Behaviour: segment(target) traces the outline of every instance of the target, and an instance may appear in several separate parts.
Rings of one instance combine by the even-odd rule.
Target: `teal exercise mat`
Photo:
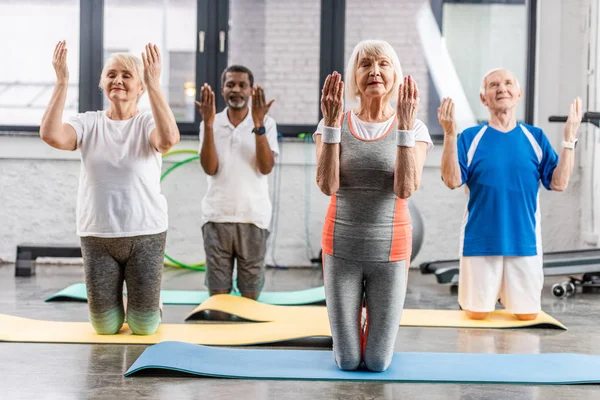
[[[297,291],[281,292],[262,292],[258,301],[266,304],[279,305],[300,305],[324,303],[325,299],[324,286]],[[208,292],[204,291],[178,290],[161,290],[163,304],[174,305],[197,305],[202,303],[209,297]],[[78,283],[70,286],[51,296],[45,300],[46,302],[57,301],[87,301],[87,296],[85,283]],[[239,295],[239,293],[231,293],[235,295]]]
[[[355,371],[342,371],[335,365],[332,351],[293,350],[234,349],[196,345],[188,343],[165,341],[147,348],[128,370],[124,376],[142,375],[142,371],[164,372],[167,377],[172,371],[210,377],[275,380],[373,381],[408,382],[486,383],[503,384],[581,384],[600,383],[600,356],[567,353],[535,354],[438,353],[395,353],[390,367],[385,372]]]

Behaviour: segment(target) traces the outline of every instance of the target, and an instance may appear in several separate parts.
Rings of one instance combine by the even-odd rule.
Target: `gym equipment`
[[[305,324],[318,326],[321,332],[329,328],[327,312],[326,307],[305,306],[289,307],[264,304],[250,299],[228,295],[217,295],[211,297],[199,306],[187,316],[185,320],[198,320],[207,311],[217,311],[235,316],[245,320],[257,322],[285,322],[291,324]],[[542,311],[534,321],[518,321],[514,315],[508,313],[504,310],[496,310],[485,320],[480,321],[468,319],[465,313],[459,310],[445,310],[405,309],[400,324],[402,326],[443,327],[478,328],[482,329],[540,327],[566,330],[566,326]]]
[[[164,342],[147,348],[128,370],[124,376],[134,376],[143,371],[160,371],[166,374],[171,370],[199,376],[250,379],[272,379],[362,381],[480,383],[515,384],[579,384],[600,382],[600,356],[565,353],[537,354],[435,353],[395,353],[391,365],[386,371],[378,373],[366,371],[342,371],[335,365],[332,351],[312,350],[288,350],[232,349],[202,346],[178,342]]]
[[[15,276],[27,277],[35,275],[35,260],[39,257],[72,258],[78,258],[82,257],[80,246],[74,245],[70,245],[48,244],[44,245],[30,244],[21,244],[17,246],[15,268]]]
[[[413,260],[418,254],[422,246],[423,241],[425,232],[423,219],[416,205],[412,199],[409,199],[408,206],[412,224],[413,229],[412,232],[412,245],[411,260]]]
[[[570,297],[575,295],[577,291],[577,288],[581,288],[581,293],[600,293],[600,273],[585,273],[581,279],[570,277],[569,281],[552,285],[552,293],[555,297],[560,298]]]
[[[278,292],[262,292],[258,300],[260,302],[268,304],[285,305],[320,304],[325,302],[324,286],[314,288],[296,291]],[[163,304],[176,305],[197,305],[203,302],[209,298],[209,293],[205,291],[181,290],[162,290],[161,293]],[[85,283],[78,283],[70,286],[51,296],[45,300],[46,302],[59,301],[87,301],[87,295]],[[239,291],[231,295],[240,296]]]
[[[544,253],[543,262],[544,276],[576,275],[579,274],[595,274],[600,273],[600,249],[582,249],[584,250],[561,251]],[[435,274],[438,283],[443,284],[452,284],[451,290],[455,291],[458,284],[459,270],[459,260],[444,260],[421,263],[420,268],[422,274]]]

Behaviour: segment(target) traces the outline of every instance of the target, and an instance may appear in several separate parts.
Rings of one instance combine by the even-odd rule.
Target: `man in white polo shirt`
[[[266,103],[263,87],[255,86],[252,72],[247,67],[232,65],[223,72],[221,93],[228,106],[216,115],[214,91],[206,83],[201,90],[201,101],[196,103],[203,120],[200,126],[200,162],[207,175],[208,189],[202,201],[202,227],[206,257],[206,268],[205,283],[209,290],[210,295],[230,293],[232,289],[234,263],[237,259],[237,287],[244,297],[257,299],[264,285],[264,260],[272,209],[268,188],[268,174],[272,171],[278,151],[276,122],[266,115],[274,100]],[[248,106],[252,96],[252,107]]]

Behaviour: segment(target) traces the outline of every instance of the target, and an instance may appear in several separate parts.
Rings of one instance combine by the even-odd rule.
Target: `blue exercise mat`
[[[409,353],[395,353],[391,366],[384,372],[378,373],[366,371],[341,371],[334,363],[332,351],[236,349],[202,346],[181,342],[162,342],[146,349],[124,375],[131,376],[143,370],[154,370],[175,371],[211,377],[259,379],[376,381],[414,382],[493,383],[529,384],[571,384],[600,383],[600,356],[583,355],[569,353],[535,354]]]

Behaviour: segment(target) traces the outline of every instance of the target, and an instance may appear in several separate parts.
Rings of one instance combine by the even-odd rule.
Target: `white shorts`
[[[541,296],[544,280],[542,255],[522,257],[485,256],[471,257],[461,257],[460,261],[459,286],[459,294],[458,301],[463,310],[475,312],[490,312],[494,310],[499,299],[508,312],[514,314],[533,314],[541,312]]]

